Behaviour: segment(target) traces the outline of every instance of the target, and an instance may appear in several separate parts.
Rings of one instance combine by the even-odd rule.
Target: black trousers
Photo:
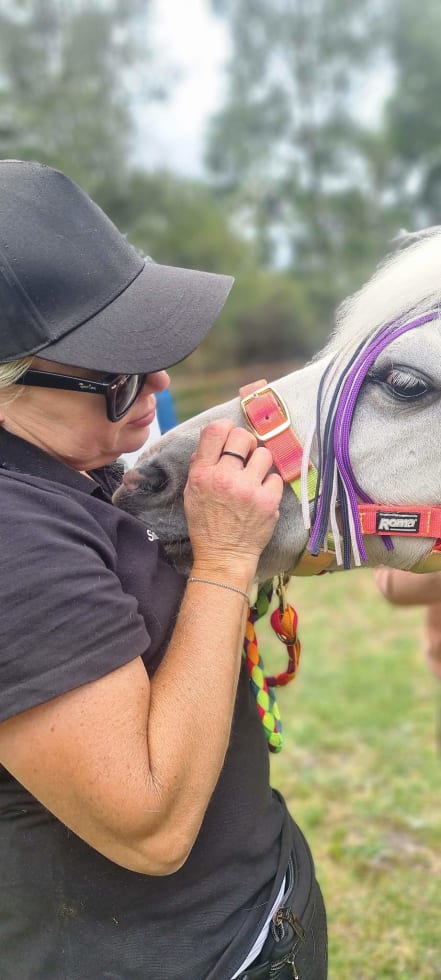
[[[312,857],[306,841],[300,831],[296,837],[296,846],[287,871],[287,889],[280,908],[274,914],[267,939],[258,958],[239,976],[237,980],[320,980],[326,980],[328,975],[327,936],[326,912],[320,888],[316,879]]]

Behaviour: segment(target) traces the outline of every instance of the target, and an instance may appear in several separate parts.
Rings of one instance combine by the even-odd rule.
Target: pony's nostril
[[[142,481],[142,474],[135,468],[125,471],[123,478],[123,482],[126,487],[130,489],[137,489],[140,485]]]
[[[164,469],[159,465],[149,462],[146,466],[139,468],[134,468],[126,471],[123,477],[123,482],[125,487],[130,490],[139,490],[147,492],[155,492],[165,489],[168,484],[168,477]]]
[[[147,492],[157,492],[165,489],[169,482],[169,478],[165,470],[159,465],[151,461],[139,469],[136,474],[140,479],[136,486]]]

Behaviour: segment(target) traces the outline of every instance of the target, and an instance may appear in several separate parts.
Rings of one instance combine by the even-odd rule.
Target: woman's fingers
[[[245,429],[241,428],[234,428],[229,434],[226,440],[220,455],[220,459],[227,463],[232,462],[236,467],[242,459],[242,466],[245,466],[250,456],[255,450],[257,443],[255,437]]]
[[[270,538],[278,518],[283,486],[280,476],[272,471],[272,455],[266,447],[258,447],[256,437],[245,428],[235,426],[230,421],[222,420],[210,424],[202,431],[198,448],[193,457],[184,494],[185,508],[195,561],[214,564],[218,567],[250,568],[253,575],[258,557]]]
[[[247,466],[247,471],[248,475],[257,479],[263,480],[269,472],[273,464],[272,454],[266,447],[258,446],[250,457]]]
[[[208,465],[216,465],[223,459],[237,464],[241,461],[228,454],[232,453],[242,457],[246,461],[257,445],[256,438],[245,428],[237,427],[229,420],[219,420],[206,426],[201,432],[199,444],[193,456],[193,460]]]
[[[255,481],[262,482],[267,476],[273,465],[271,452],[265,446],[258,446],[256,437],[245,428],[234,426],[230,420],[220,420],[207,426],[202,430],[199,444],[190,461],[192,466],[199,464],[210,467],[221,466],[222,471],[230,472],[234,474],[243,470],[246,477]]]
[[[203,428],[200,433],[199,443],[193,455],[193,461],[203,463],[209,465],[214,465],[219,459],[229,433],[234,427],[233,422],[225,419],[211,423]]]

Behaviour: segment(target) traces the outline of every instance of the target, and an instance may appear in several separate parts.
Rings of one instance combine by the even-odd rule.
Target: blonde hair
[[[16,384],[27,371],[30,367],[34,357],[28,356],[6,363],[0,363],[0,402],[4,405],[13,400],[23,393],[23,387],[15,387]]]

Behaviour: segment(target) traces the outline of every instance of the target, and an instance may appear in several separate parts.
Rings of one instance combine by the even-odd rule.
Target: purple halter
[[[355,357],[349,364],[339,382],[340,396],[337,390],[334,397],[337,401],[335,414],[329,428],[329,436],[322,455],[324,461],[320,495],[318,500],[312,532],[308,547],[311,553],[317,555],[324,544],[328,528],[330,512],[330,505],[335,468],[337,466],[344,550],[344,568],[350,567],[351,545],[351,536],[349,510],[352,516],[355,532],[355,537],[361,560],[366,561],[368,557],[364,546],[357,506],[357,497],[365,503],[374,503],[359,485],[352,470],[349,453],[349,440],[355,407],[360,390],[367,373],[379,354],[398,337],[410,330],[437,319],[439,315],[438,311],[432,311],[400,325],[395,321],[375,335],[372,339]],[[383,538],[386,549],[392,550],[393,546],[390,538]]]

